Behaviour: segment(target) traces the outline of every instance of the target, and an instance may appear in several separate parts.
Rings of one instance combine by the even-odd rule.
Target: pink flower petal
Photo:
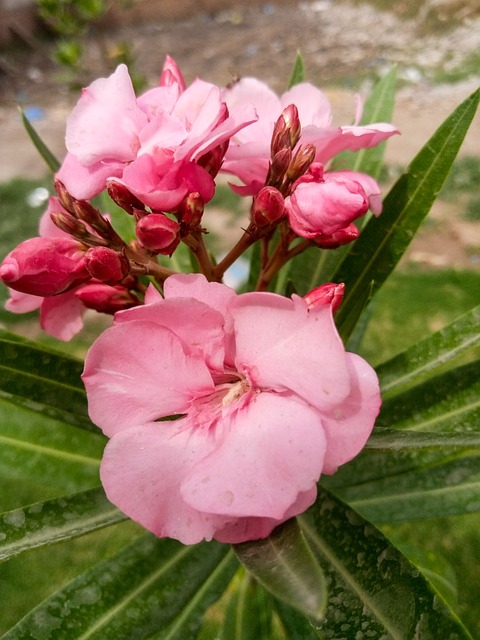
[[[320,307],[308,311],[304,299],[298,298],[293,301],[274,294],[246,293],[233,300],[229,306],[234,322],[237,350],[237,368],[245,370],[258,387],[280,391],[288,390],[298,395],[311,405],[322,411],[336,407],[348,394],[350,389],[349,374],[343,345],[336,330],[330,307]]]
[[[295,398],[269,393],[253,394],[246,404],[218,425],[217,445],[210,455],[191,468],[182,481],[181,493],[186,503],[198,510],[223,515],[268,517],[280,520],[295,501],[299,493],[311,490],[320,477],[325,449],[325,440],[321,419],[315,410]]]
[[[203,303],[192,298],[165,299],[152,304],[134,307],[115,314],[115,323],[117,324],[134,320],[149,321],[169,329],[181,340],[186,354],[201,357],[212,370],[223,371],[225,353],[224,338],[224,318],[219,312]]]
[[[91,420],[109,436],[135,425],[172,415],[186,413],[190,401],[193,397],[205,395],[213,391],[213,383],[207,367],[199,357],[185,355],[181,340],[169,329],[148,321],[138,320],[115,325],[104,332],[91,347],[87,355],[82,378],[86,386]]]
[[[69,341],[78,333],[83,329],[83,316],[86,311],[86,307],[75,297],[75,290],[72,290],[59,295],[44,299],[40,309],[40,327],[47,333],[62,341]]]
[[[294,516],[304,512],[307,508],[311,506],[315,500],[317,493],[317,489],[315,485],[310,491],[300,493],[295,501],[280,520],[271,518],[249,517],[238,518],[232,524],[228,524],[223,528],[216,532],[214,538],[220,542],[234,544],[250,540],[262,539],[268,536],[276,526]]]
[[[300,122],[302,126],[309,125],[313,125],[317,127],[329,127],[332,121],[331,106],[325,94],[312,84],[304,82],[293,86],[292,88],[282,95],[280,99],[282,108],[286,108],[289,104],[294,104],[298,110]]]
[[[78,199],[90,199],[97,195],[105,188],[107,179],[113,177],[119,177],[123,174],[124,164],[117,161],[100,162],[87,166],[83,166],[73,154],[67,154],[62,164],[55,177],[65,185],[67,191],[74,197]]]
[[[347,353],[347,361],[351,379],[351,391],[347,399],[333,412],[322,417],[327,440],[327,452],[325,458],[324,473],[331,474],[335,472],[339,466],[349,461],[362,450],[372,430],[381,405],[381,400],[377,376],[372,367],[356,354]]]
[[[66,145],[69,152],[75,155],[81,164],[90,165],[105,159],[125,162],[133,160],[139,147],[138,133],[147,122],[147,117],[137,103],[132,83],[126,65],[121,64],[110,77],[97,79],[90,86],[83,90],[81,97],[67,120]]]
[[[101,465],[101,479],[109,500],[135,521],[159,537],[172,537],[186,544],[198,543],[203,539],[211,540],[216,530],[231,522],[232,518],[200,512],[185,503],[180,492],[180,485],[185,473],[210,451],[214,443],[203,433],[201,437],[193,432],[181,428],[182,419],[174,422],[150,423],[128,429],[114,436],[107,445]]]

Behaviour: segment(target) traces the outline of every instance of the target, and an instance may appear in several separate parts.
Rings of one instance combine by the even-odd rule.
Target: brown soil
[[[136,72],[145,76],[149,83],[155,82],[165,54],[173,54],[189,82],[196,76],[224,85],[237,76],[256,75],[280,92],[288,79],[297,49],[303,52],[309,79],[324,89],[332,103],[336,124],[350,123],[354,112],[353,87],[366,94],[373,78],[393,64],[397,64],[403,85],[398,92],[393,120],[403,134],[389,142],[385,161],[392,166],[405,166],[454,107],[478,87],[478,78],[447,85],[434,84],[429,79],[437,67],[457,64],[480,49],[480,23],[476,18],[447,33],[419,36],[417,25],[388,13],[378,13],[370,5],[324,0],[308,3],[288,1],[272,4],[261,4],[252,0],[235,9],[216,10],[220,1],[189,2],[185,0],[163,0],[160,4],[144,0],[137,5],[157,7],[150,20],[135,22],[132,15],[127,27],[114,15],[109,30],[99,29],[86,43],[85,82],[110,72],[112,54],[120,41],[128,41],[134,55]],[[59,82],[58,69],[49,61],[53,43],[36,37],[32,46],[17,46],[1,53],[0,140],[0,182],[17,176],[38,177],[44,174],[44,168],[22,128],[16,104],[38,108],[35,127],[59,158],[64,154],[63,137],[66,117],[78,95]],[[435,266],[451,265],[461,268],[472,268],[480,255],[480,224],[462,221],[455,205],[438,203],[432,212],[433,223],[423,229],[408,255],[408,260]],[[480,119],[478,114],[462,147],[461,154],[479,155]]]

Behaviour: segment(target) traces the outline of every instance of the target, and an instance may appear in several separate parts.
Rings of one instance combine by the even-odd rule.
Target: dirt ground
[[[350,124],[354,111],[354,92],[368,93],[373,77],[377,77],[396,63],[400,81],[393,121],[403,133],[388,143],[386,162],[391,166],[405,166],[449,113],[479,85],[479,74],[452,84],[438,83],[439,72],[454,71],[480,51],[480,18],[469,16],[455,28],[429,34],[419,22],[402,19],[390,12],[379,13],[371,5],[327,0],[300,3],[286,0],[276,4],[261,4],[252,0],[239,8],[216,10],[220,0],[192,3],[185,0],[161,0],[163,16],[122,25],[117,16],[108,28],[98,28],[85,43],[87,73],[85,83],[112,70],[112,56],[120,42],[128,42],[135,59],[135,71],[154,84],[166,52],[175,57],[189,82],[197,75],[224,86],[237,76],[255,75],[279,91],[286,85],[297,49],[304,55],[308,79],[323,88],[333,106],[335,124]],[[0,53],[0,183],[18,176],[39,177],[44,175],[44,167],[23,130],[16,105],[21,104],[48,145],[61,158],[64,153],[63,137],[66,117],[78,96],[59,81],[58,69],[51,62],[52,43],[36,36],[33,43],[21,43]],[[433,225],[426,227],[412,246],[407,259],[421,264],[475,268],[480,260],[480,224],[461,221],[455,203],[438,203],[432,212]],[[461,154],[480,156],[480,115],[478,113],[461,150]]]

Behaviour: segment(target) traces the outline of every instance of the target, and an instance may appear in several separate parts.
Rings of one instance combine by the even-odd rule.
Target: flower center
[[[215,390],[211,393],[205,396],[195,398],[192,402],[188,413],[197,428],[204,428],[208,429],[213,426],[222,418],[243,406],[242,397],[247,398],[251,387],[247,379],[236,372],[232,375],[222,376],[215,380]]]

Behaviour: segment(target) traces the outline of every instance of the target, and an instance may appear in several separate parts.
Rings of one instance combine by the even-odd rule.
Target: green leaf
[[[79,360],[59,354],[42,347],[33,346],[29,344],[0,336],[0,397],[44,415],[91,431],[98,432],[97,428],[92,424],[88,417],[86,394],[80,376],[84,365]]]
[[[415,158],[393,187],[385,199],[382,215],[377,219],[371,219],[333,276],[332,281],[346,283],[346,290],[343,302],[336,316],[337,325],[344,341],[350,336],[370,296],[378,290],[397,264],[432,205],[450,169],[478,106],[480,90],[477,90],[459,106],[444,122]]]
[[[408,545],[399,545],[393,540],[398,549],[419,569],[424,577],[432,584],[435,589],[453,609],[458,605],[457,582],[455,571],[450,563],[442,556],[436,553]]]
[[[0,399],[0,474],[3,479],[8,478],[19,481],[29,481],[41,486],[57,488],[62,494],[91,488],[99,485],[98,470],[106,439],[103,435],[90,433],[79,429],[73,429],[69,426],[47,418],[43,415],[34,411],[23,409]]]
[[[393,115],[396,86],[396,67],[394,67],[377,83],[365,102],[363,114],[359,124],[366,125],[381,122],[390,123]],[[383,163],[383,157],[385,152],[386,140],[378,145],[369,149],[361,149],[356,152],[344,152],[335,158],[334,167],[340,170],[349,167],[354,171],[363,172],[378,180]]]
[[[234,555],[227,546],[212,542],[189,546],[167,539],[159,540],[149,534],[135,541],[120,553],[100,563],[71,582],[38,606],[2,637],[2,640],[28,640],[32,638],[54,638],[58,640],[139,640],[196,637],[189,631],[197,628],[212,596],[225,589],[237,566]],[[184,636],[177,635],[183,630]]]
[[[445,450],[453,448],[472,449],[480,449],[480,433],[467,433],[463,432],[457,433],[415,432],[377,427],[372,434],[365,446],[365,450],[388,451],[394,452],[408,450],[438,449]],[[480,405],[479,400],[476,405]]]
[[[26,116],[23,110],[21,108],[20,110],[22,121],[27,133],[35,147],[47,165],[50,170],[54,173],[60,168],[60,163],[44,142],[42,140]]]
[[[211,572],[184,607],[167,629],[154,636],[155,640],[183,640],[196,637],[201,627],[203,616],[208,607],[218,600],[225,590],[231,577],[238,568],[238,563],[233,553],[229,552],[217,565]],[[258,640],[262,640],[262,636],[256,636]]]
[[[226,610],[221,636],[222,640],[270,640],[272,628],[272,598],[256,581],[251,575],[244,571],[240,570],[230,587],[232,594]]]
[[[378,419],[378,424],[404,430],[447,432],[457,438],[465,437],[465,447],[469,439],[472,444],[480,432],[480,359],[445,372],[385,401]]]
[[[376,523],[391,522],[405,522],[426,518],[469,513],[480,511],[480,454],[471,454],[462,451],[453,453],[440,452],[430,458],[429,462],[421,465],[422,456],[414,458],[412,468],[387,475],[380,471],[383,460],[371,457],[370,466],[378,465],[379,471],[375,478],[354,484],[333,488],[335,494],[348,503],[363,516]]]
[[[254,577],[277,598],[296,608],[309,617],[318,620],[323,616],[326,600],[326,588],[324,576],[321,568],[315,560],[296,522],[293,518],[275,529],[267,539],[234,545],[234,550],[243,564]]]
[[[299,84],[305,81],[306,76],[304,62],[303,57],[299,50],[297,50],[293,68],[288,84],[288,89],[292,88],[294,85]]]
[[[117,523],[127,518],[107,500],[103,488],[98,488],[81,493],[31,505],[0,514],[0,561],[6,560],[23,552],[80,536],[84,534]]]
[[[432,375],[438,367],[443,367],[446,363],[480,344],[480,333],[478,329],[480,321],[480,306],[477,306],[440,331],[434,333],[376,368],[379,379],[384,401],[394,395],[399,393],[423,380],[428,375]]]
[[[289,640],[318,640],[318,638],[324,639],[323,634],[304,616],[297,610],[288,606],[282,602],[277,600],[275,603],[275,607],[286,633],[286,638]]]
[[[298,520],[308,542],[324,569],[329,586],[329,602],[324,620],[315,625],[321,638],[356,638],[361,633],[363,637],[371,639],[412,640],[422,637],[442,638],[442,640],[457,640],[471,637],[440,596],[419,573],[417,569],[373,526],[354,511],[321,489],[316,503]]]

